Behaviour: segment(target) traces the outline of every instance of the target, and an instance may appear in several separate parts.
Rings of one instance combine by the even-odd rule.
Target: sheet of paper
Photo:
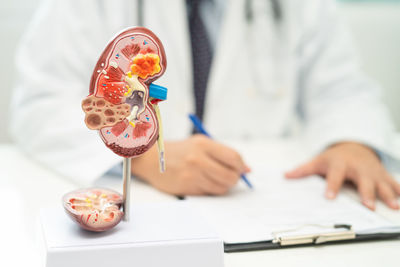
[[[311,177],[306,179],[290,180],[285,179],[281,170],[265,170],[255,171],[249,178],[254,185],[254,190],[248,189],[241,181],[229,195],[217,197],[189,197],[188,201],[197,208],[202,215],[213,225],[227,243],[249,242],[273,239],[272,232],[298,228],[300,226],[315,224],[327,226],[327,228],[307,226],[290,233],[300,234],[333,231],[328,227],[337,224],[350,224],[357,233],[380,232],[389,232],[400,231],[399,227],[389,222],[379,215],[371,211],[344,195],[340,195],[334,200],[328,200],[324,197],[325,181],[319,177]],[[344,229],[332,230],[337,231]]]

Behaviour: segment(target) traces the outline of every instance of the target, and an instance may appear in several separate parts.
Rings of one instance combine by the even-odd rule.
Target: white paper
[[[344,195],[340,195],[334,200],[328,200],[324,197],[325,187],[325,181],[321,178],[316,176],[303,179],[289,180],[284,178],[283,171],[263,169],[248,177],[254,185],[254,190],[248,189],[242,182],[226,196],[214,197],[189,197],[188,201],[195,206],[218,232],[227,243],[249,242],[273,239],[272,232],[293,229],[310,224],[326,226],[326,228],[318,226],[301,228],[286,234],[323,233],[335,231],[343,231],[343,229],[332,230],[329,226],[336,224],[351,224],[355,233],[388,232],[400,232],[400,227],[391,223],[384,218]]]

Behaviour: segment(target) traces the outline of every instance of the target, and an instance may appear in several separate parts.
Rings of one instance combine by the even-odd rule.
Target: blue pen
[[[212,138],[208,132],[205,129],[201,121],[197,116],[193,114],[189,114],[189,117],[197,131],[205,135],[211,139],[213,139]],[[241,174],[241,176],[242,180],[246,183],[248,187],[252,189],[253,187],[252,185],[244,174]]]

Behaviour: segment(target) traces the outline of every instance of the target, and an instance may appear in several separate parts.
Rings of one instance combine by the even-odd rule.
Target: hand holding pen
[[[210,138],[202,134],[196,134],[185,139],[165,142],[166,164],[166,171],[162,174],[154,166],[158,161],[157,146],[155,146],[141,157],[132,160],[132,167],[133,174],[143,179],[161,191],[180,196],[197,195],[221,195],[227,193],[231,188],[235,186],[240,178],[240,174],[249,172],[250,170],[237,151]]]
[[[197,131],[202,134],[203,134],[209,138],[211,139],[212,138],[208,132],[206,130],[200,120],[197,116],[193,114],[189,114],[189,117]],[[241,179],[246,183],[248,187],[252,189],[253,187],[252,185],[245,175],[245,174],[242,173],[241,175]]]

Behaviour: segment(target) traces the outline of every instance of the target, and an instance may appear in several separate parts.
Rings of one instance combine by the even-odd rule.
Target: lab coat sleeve
[[[364,76],[357,63],[350,36],[339,18],[334,1],[326,0],[316,0],[303,12],[304,16],[299,24],[303,26],[300,44],[297,48],[299,63],[299,86],[300,90],[298,95],[299,111],[304,121],[306,138],[313,152],[318,153],[330,145],[344,141],[355,141],[371,147],[379,151],[385,155],[389,155],[394,135],[394,129],[387,109],[382,101],[380,88]]]
[[[10,132],[17,145],[32,159],[64,176],[72,179],[82,185],[88,185],[121,161],[121,158],[106,148],[97,132],[87,129],[84,122],[84,113],[81,108],[81,101],[88,94],[90,77],[98,57],[109,40],[115,33],[116,29],[121,31],[120,25],[111,25],[105,21],[114,21],[107,17],[106,9],[100,5],[100,1],[51,0],[43,3],[30,26],[21,43],[17,57],[17,85],[14,91],[11,106],[11,117]]]

